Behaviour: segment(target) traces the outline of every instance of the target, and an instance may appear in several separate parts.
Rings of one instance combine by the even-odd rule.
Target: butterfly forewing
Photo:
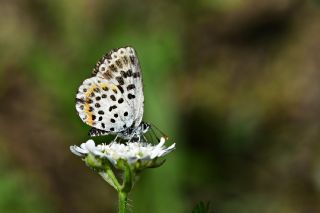
[[[130,118],[134,120],[135,126],[138,126],[141,122],[143,114],[143,101],[144,103],[143,89],[141,72],[139,63],[138,58],[134,49],[130,47],[115,49],[103,57],[101,64],[98,69],[96,76],[102,78],[107,79],[118,87],[122,93],[124,99],[130,106],[134,112]]]
[[[129,47],[114,50],[103,57],[97,64],[92,73],[94,77],[85,80],[79,88],[76,98],[76,108],[81,119],[87,124],[97,129],[113,133],[117,133],[125,130],[130,127],[137,127],[141,122],[143,114],[143,103],[144,101],[143,90],[140,66],[134,49]]]

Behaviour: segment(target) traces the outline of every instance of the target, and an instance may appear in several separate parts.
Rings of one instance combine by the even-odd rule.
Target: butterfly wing
[[[76,108],[82,121],[96,129],[89,134],[94,135],[98,135],[112,133],[117,133],[125,130],[130,127],[137,127],[141,123],[143,114],[143,106],[144,98],[140,66],[134,49],[130,47],[115,49],[103,57],[97,64],[92,73],[93,77],[85,80],[79,88],[76,98]]]
[[[135,51],[132,47],[126,47],[124,48],[114,49],[100,60],[100,65],[93,70],[92,74],[97,76],[108,80],[117,86],[120,90],[124,99],[129,105],[133,112],[130,116],[134,122],[132,127],[137,127],[141,123],[143,115],[144,103],[143,88],[141,71],[140,66],[137,55]]]

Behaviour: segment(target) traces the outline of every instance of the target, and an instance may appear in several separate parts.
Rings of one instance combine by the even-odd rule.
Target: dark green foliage
[[[201,201],[202,202],[200,202],[196,205],[192,211],[192,213],[209,213],[210,203],[210,202],[205,203]]]

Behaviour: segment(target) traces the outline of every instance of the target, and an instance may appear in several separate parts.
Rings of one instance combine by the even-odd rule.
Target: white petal
[[[80,147],[76,146],[71,146],[70,150],[75,154],[82,157],[89,153],[90,153],[97,157],[104,158],[108,159],[113,165],[117,164],[118,160],[122,159],[126,161],[130,164],[135,164],[139,160],[145,163],[158,157],[164,156],[170,152],[175,149],[175,143],[168,147],[165,147],[164,145],[166,141],[165,138],[161,137],[160,141],[157,145],[153,145],[145,142],[127,142],[126,144],[113,142],[109,144],[103,144],[95,145],[94,141],[90,139],[85,143],[81,144]]]
[[[157,148],[161,148],[164,144],[165,142],[165,138],[163,137],[162,137],[161,136],[159,144],[155,147]]]
[[[169,147],[166,149],[169,150],[174,149],[176,144],[175,143],[173,144]]]
[[[85,150],[84,150],[77,146],[73,145],[74,146],[70,146],[70,151],[74,154],[78,156],[82,157],[86,154],[89,153]]]
[[[95,142],[91,139],[89,140],[85,143],[85,145],[86,149],[90,152],[94,152],[94,151],[96,147],[95,146]]]

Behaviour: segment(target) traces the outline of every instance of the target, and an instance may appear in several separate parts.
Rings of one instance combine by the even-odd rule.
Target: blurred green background
[[[88,139],[87,132],[90,128],[82,123],[75,110],[75,94],[82,81],[90,76],[91,70],[99,58],[110,49],[130,45],[137,50],[144,77],[145,93],[145,120],[153,123],[170,136],[169,143],[176,142],[177,149],[167,157],[167,161],[161,168],[144,171],[130,196],[130,208],[132,212],[175,213],[191,212],[193,206],[202,201],[211,201],[212,212],[227,213],[275,213],[320,213],[320,1],[296,0],[232,0],[168,1],[124,0],[114,1],[92,0],[1,0],[0,9],[0,212],[38,212],[61,213],[117,212],[117,193],[68,150],[70,145],[83,143]]]

